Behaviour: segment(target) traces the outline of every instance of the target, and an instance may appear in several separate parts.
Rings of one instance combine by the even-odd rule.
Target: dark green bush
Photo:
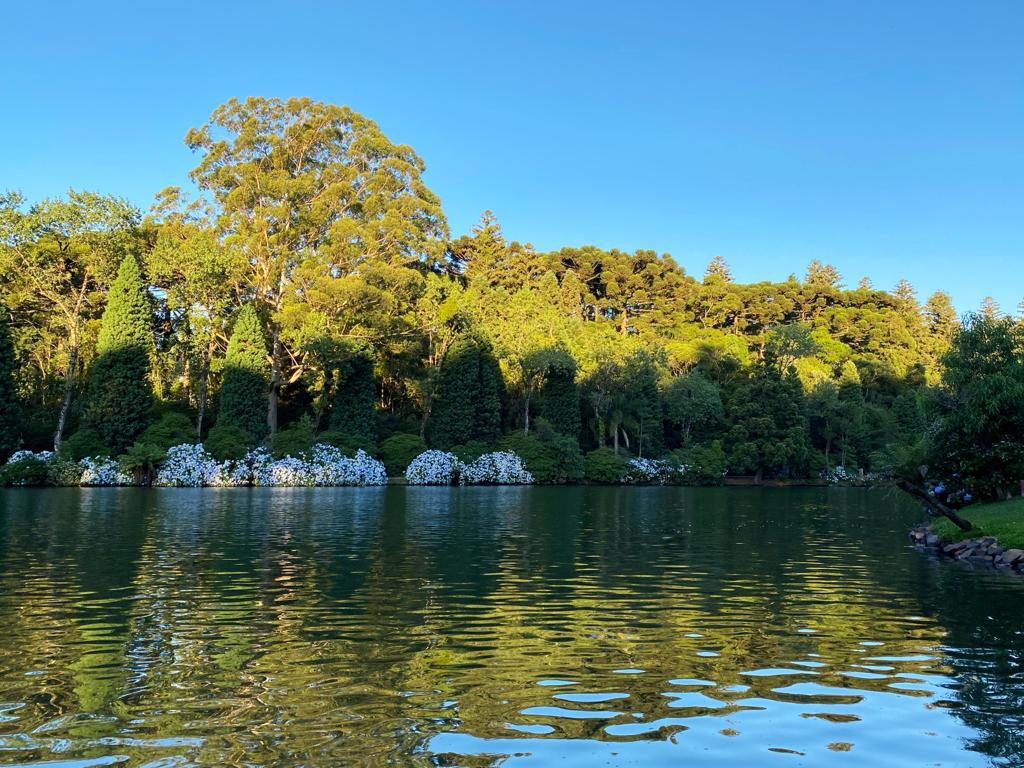
[[[119,457],[119,462],[125,471],[135,476],[136,481],[148,484],[152,482],[159,467],[167,459],[167,448],[160,445],[145,442],[141,439],[129,448],[127,452]]]
[[[352,456],[360,449],[371,455],[377,455],[377,446],[367,438],[349,433],[329,430],[316,435],[315,442],[333,446],[342,451],[345,455]]]
[[[585,477],[589,482],[603,484],[614,484],[619,483],[627,467],[627,460],[622,456],[618,455],[610,448],[600,448],[587,454],[584,459]]]
[[[721,442],[717,440],[706,446],[697,446],[693,448],[674,452],[672,456],[673,460],[686,466],[683,478],[683,484],[695,486],[721,485],[727,468],[727,456],[722,447]]]
[[[477,440],[472,440],[463,444],[451,447],[450,452],[455,454],[461,461],[468,464],[475,460],[484,454],[493,450],[492,446],[485,441]]]
[[[7,486],[42,486],[50,484],[50,471],[49,462],[34,456],[28,456],[0,466],[0,484]]]
[[[384,463],[389,476],[396,476],[401,475],[412,460],[427,449],[426,443],[419,435],[407,433],[395,433],[380,443],[379,457]]]
[[[277,432],[271,439],[271,452],[275,458],[279,459],[287,456],[298,457],[309,452],[315,442],[315,438],[312,423],[308,416],[304,416],[287,428]]]
[[[84,458],[93,457],[110,456],[111,450],[93,429],[84,427],[62,441],[60,449],[61,456],[69,460],[78,461]]]
[[[186,415],[178,412],[167,412],[145,430],[136,443],[161,447],[165,450],[177,445],[197,442],[195,426],[191,419]]]
[[[203,444],[206,451],[219,461],[242,459],[257,443],[253,436],[236,426],[232,425],[217,425],[211,429]]]
[[[549,431],[542,434],[525,434],[518,432],[506,436],[500,440],[500,448],[514,452],[521,457],[537,484],[560,484],[577,482],[584,477],[584,461],[576,440],[556,432]]]

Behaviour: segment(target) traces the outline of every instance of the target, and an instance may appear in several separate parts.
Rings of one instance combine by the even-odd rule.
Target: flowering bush
[[[82,475],[82,468],[76,463],[63,458],[51,451],[35,452],[24,450],[12,454],[0,470],[0,485],[28,486],[39,485],[72,486],[78,485]]]
[[[457,483],[466,466],[452,453],[436,450],[427,450],[411,461],[406,470],[405,475],[407,483],[415,485],[451,485]]]
[[[666,485],[680,482],[685,472],[685,467],[681,464],[675,464],[665,460],[637,458],[633,458],[628,461],[626,470],[622,477],[621,482],[628,484],[641,484]]]
[[[219,463],[201,445],[189,444],[182,444],[173,447],[168,450],[166,459],[154,480],[154,485],[172,487],[189,487],[234,485],[230,480],[229,462]]]
[[[133,478],[125,472],[117,461],[107,457],[86,457],[79,463],[82,470],[79,483],[83,486],[125,486],[134,484]]]
[[[459,479],[460,484],[499,484],[503,485],[516,484],[532,484],[534,480],[533,476],[526,468],[521,458],[512,451],[499,451],[484,454],[469,464],[463,467]]]

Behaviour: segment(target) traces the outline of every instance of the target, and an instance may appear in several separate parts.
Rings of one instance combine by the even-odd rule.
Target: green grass
[[[1024,549],[1024,499],[1016,498],[1005,501],[970,505],[959,511],[960,515],[973,524],[974,528],[969,531],[962,531],[946,518],[938,518],[933,522],[934,528],[942,539],[960,540],[988,535],[996,538],[1000,546],[1006,549],[1015,548]]]

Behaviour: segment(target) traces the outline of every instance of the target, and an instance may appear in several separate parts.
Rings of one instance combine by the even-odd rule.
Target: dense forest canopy
[[[346,108],[300,99],[227,101],[185,139],[196,155],[194,200],[170,186],[145,216],[120,197],[72,191],[60,198],[28,202],[14,191],[0,197],[0,304],[0,395],[10,390],[0,416],[0,450],[57,448],[74,453],[141,451],[163,433],[205,441],[223,452],[264,441],[298,450],[315,436],[340,446],[377,451],[424,444],[471,453],[501,443],[550,468],[549,481],[579,479],[582,454],[645,456],[675,452],[711,479],[729,473],[783,478],[813,475],[834,465],[870,470],[923,435],[930,392],[940,383],[942,360],[961,324],[946,293],[920,300],[906,280],[886,292],[864,279],[850,287],[833,266],[814,260],[805,275],[780,282],[737,283],[720,256],[695,276],[666,254],[582,246],[547,252],[507,239],[489,211],[467,235],[451,238],[439,198],[423,183],[424,163],[410,147],[392,143],[374,122]],[[994,319],[1000,310],[990,303],[982,311]]]

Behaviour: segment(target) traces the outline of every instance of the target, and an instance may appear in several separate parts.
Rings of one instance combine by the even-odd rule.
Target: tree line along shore
[[[495,451],[516,454],[537,482],[558,483],[621,477],[631,458],[686,468],[685,483],[719,483],[727,474],[766,479],[901,477],[949,503],[1007,495],[1022,474],[1019,445],[1003,431],[1021,408],[993,389],[996,379],[1020,389],[1020,325],[990,301],[964,322],[941,291],[921,301],[908,281],[882,291],[865,278],[849,287],[835,268],[818,260],[784,282],[737,283],[720,256],[693,275],[666,254],[582,246],[546,252],[506,238],[490,211],[468,235],[451,236],[439,198],[423,183],[424,161],[408,146],[391,142],[373,121],[343,107],[301,99],[229,100],[184,138],[198,159],[190,175],[196,193],[169,186],[145,214],[115,195],[76,191],[36,202],[9,191],[0,201],[0,459],[21,450],[52,451],[71,460],[110,456],[126,471],[155,476],[173,446],[198,442],[217,461],[235,460],[262,446],[274,458],[305,456],[318,444],[382,458],[390,475],[428,449],[448,450],[466,464]],[[979,382],[988,382],[989,411],[973,422],[956,416]]]

